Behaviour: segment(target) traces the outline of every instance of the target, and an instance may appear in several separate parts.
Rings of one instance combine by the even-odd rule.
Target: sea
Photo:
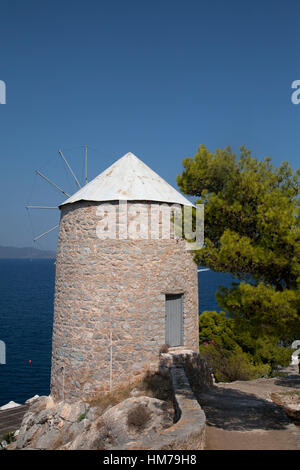
[[[12,400],[21,404],[35,395],[48,395],[50,391],[51,348],[55,274],[55,259],[50,259],[1,259],[0,264],[0,340],[6,344],[6,364],[0,364],[0,406]],[[215,298],[215,293],[219,286],[230,286],[233,280],[232,276],[222,273],[217,273],[210,271],[199,271],[199,312],[207,310],[220,310]]]

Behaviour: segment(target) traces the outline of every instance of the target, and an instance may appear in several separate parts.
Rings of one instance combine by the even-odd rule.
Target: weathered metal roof
[[[134,200],[141,200],[174,203],[189,206],[194,205],[131,152],[126,154],[86,185],[79,190],[67,200],[62,203],[62,205],[76,202],[81,200],[92,201]]]

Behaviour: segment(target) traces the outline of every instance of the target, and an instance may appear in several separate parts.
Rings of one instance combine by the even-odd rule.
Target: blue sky
[[[256,157],[272,156],[275,166],[288,159],[295,169],[299,167],[300,139],[300,106],[291,104],[291,83],[300,78],[300,2],[292,1],[177,0],[43,1],[0,1],[0,79],[7,83],[7,105],[0,105],[0,199],[1,221],[0,245],[31,246],[33,233],[38,234],[58,222],[58,213],[31,213],[30,220],[24,207],[27,202],[54,205],[65,199],[33,173],[37,167],[69,192],[75,192],[76,188],[57,152],[61,147],[78,176],[83,179],[83,145],[88,144],[90,180],[128,151],[132,151],[170,183],[176,187],[176,176],[182,169],[182,159],[195,153],[200,144],[204,144],[211,150],[229,145],[237,152],[241,144],[250,148]],[[37,244],[39,248],[55,248],[57,237],[54,233]]]

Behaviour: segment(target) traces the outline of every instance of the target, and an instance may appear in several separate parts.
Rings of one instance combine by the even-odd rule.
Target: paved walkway
[[[29,405],[24,405],[6,410],[0,410],[0,442],[5,434],[10,431],[16,431],[20,427],[23,417],[25,413],[29,407]]]
[[[289,374],[287,378],[261,379],[250,381],[218,384],[208,391],[199,393],[197,398],[205,412],[207,420],[206,435],[206,450],[300,450],[300,431],[287,417],[280,407],[274,404],[269,396],[272,392],[286,391],[300,389],[300,375],[292,368],[285,369]]]

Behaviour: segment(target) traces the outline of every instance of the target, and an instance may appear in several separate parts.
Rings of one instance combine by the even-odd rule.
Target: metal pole
[[[62,399],[64,402],[64,390],[65,374],[65,368],[63,365],[61,369],[62,373]]]
[[[110,392],[112,389],[112,329],[110,332]]]
[[[58,209],[58,206],[25,206],[26,209]]]
[[[48,178],[39,171],[37,169],[35,172],[44,179],[50,184],[60,191],[61,192],[68,197],[70,197],[70,195],[64,191],[54,183]]]
[[[74,179],[78,187],[81,188],[81,186],[79,182],[72,169],[67,160],[63,154],[61,150],[58,150],[58,152],[61,156],[66,164]]]
[[[39,235],[32,240],[35,241],[36,241],[45,235],[51,232],[60,226],[58,225],[60,224],[57,225],[45,232]]]
[[[87,145],[85,145],[85,184],[89,183],[88,182],[87,175]]]

